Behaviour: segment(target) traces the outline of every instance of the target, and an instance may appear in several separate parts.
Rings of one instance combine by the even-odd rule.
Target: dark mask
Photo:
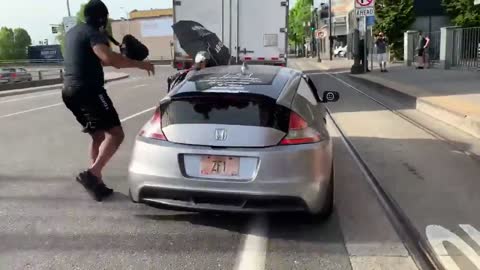
[[[108,21],[108,13],[109,15],[108,9],[104,3],[100,0],[90,0],[85,7],[84,13],[86,21],[87,24],[92,26],[98,29],[102,28],[106,28]]]

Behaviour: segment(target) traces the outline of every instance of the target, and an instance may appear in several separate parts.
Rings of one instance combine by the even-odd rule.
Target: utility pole
[[[69,0],[67,0],[67,4],[68,16],[71,17],[71,13]]]
[[[333,59],[333,53],[332,49],[333,45],[332,32],[332,2],[333,1],[329,0],[329,6],[328,4],[329,12],[329,51],[330,61],[334,60]]]

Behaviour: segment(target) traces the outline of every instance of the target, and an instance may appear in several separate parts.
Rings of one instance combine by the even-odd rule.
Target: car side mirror
[[[322,101],[323,103],[336,102],[339,100],[340,96],[340,94],[338,92],[334,91],[324,91],[323,94]]]

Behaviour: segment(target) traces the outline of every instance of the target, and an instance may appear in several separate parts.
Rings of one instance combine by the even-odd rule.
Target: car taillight
[[[289,130],[287,135],[280,143],[280,145],[291,145],[304,144],[318,142],[322,139],[321,134],[314,129],[308,126],[308,123],[300,116],[296,112],[291,112],[290,116],[289,125]]]
[[[12,78],[16,78],[17,74],[16,73],[12,73],[11,76]]]
[[[147,138],[166,141],[167,139],[162,130],[161,125],[161,114],[159,109],[157,108],[153,116],[144,126],[138,135]]]

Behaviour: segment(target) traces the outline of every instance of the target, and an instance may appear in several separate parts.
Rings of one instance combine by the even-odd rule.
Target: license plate
[[[240,158],[236,157],[222,156],[202,156],[201,161],[201,169],[200,173],[204,176],[239,176]]]

